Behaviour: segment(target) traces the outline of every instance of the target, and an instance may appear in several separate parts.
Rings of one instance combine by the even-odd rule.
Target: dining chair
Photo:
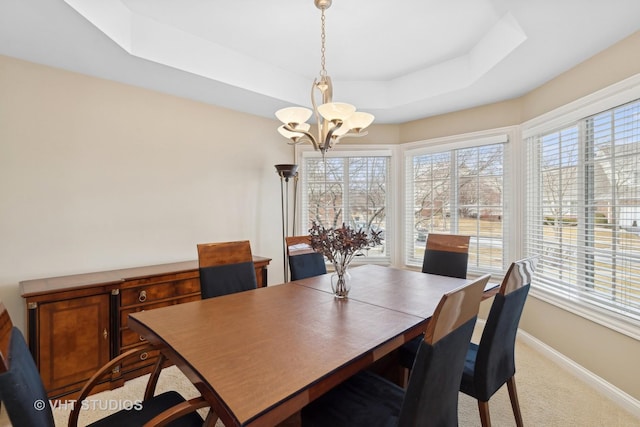
[[[534,257],[520,260],[512,263],[502,282],[498,293],[494,298],[479,344],[471,343],[468,350],[460,388],[462,392],[478,400],[478,404],[482,426],[487,427],[491,425],[489,410],[489,398],[506,383],[508,388],[511,403],[517,426],[521,427],[523,423],[516,390],[515,379],[515,341],[519,323],[529,290],[531,281],[538,259]]]
[[[310,244],[310,236],[294,236],[286,237],[287,254],[292,281],[325,274],[327,273],[324,257],[321,253],[315,251]]]
[[[471,236],[428,233],[423,261],[422,273],[426,273],[458,278],[466,278],[467,274],[469,243]],[[417,337],[401,347],[399,351],[399,362],[400,366],[403,370],[403,377],[402,382],[405,386],[422,337]]]
[[[459,278],[466,278],[467,271],[470,236],[447,234],[440,234],[428,233],[423,261],[422,272],[427,273]]]
[[[4,304],[0,303],[0,398],[13,426],[55,427],[52,410],[41,378],[21,331],[14,326]],[[157,425],[171,421],[171,427],[213,426],[218,418],[212,410],[205,422],[195,410],[210,406],[204,398],[199,397],[186,401],[178,392],[170,391],[154,396],[155,388],[162,366],[166,359],[161,355],[148,382],[144,397],[139,405],[132,405],[131,410],[124,409],[92,423],[89,427],[101,427],[114,426],[123,427],[149,425]],[[128,357],[138,357],[141,353],[150,349],[150,345],[146,344],[131,350],[115,358],[101,368],[85,385],[76,400],[68,422],[69,427],[77,426],[82,404],[92,389],[101,378]]]
[[[205,299],[258,288],[251,249],[249,240],[241,241],[197,244],[201,293],[201,298]]]
[[[490,275],[485,275],[469,284],[443,295],[428,325],[417,355],[406,390],[382,377],[369,371],[362,371],[320,397],[301,410],[302,427],[339,426],[351,427],[392,426],[457,426],[459,386],[466,354],[477,317],[482,293]]]

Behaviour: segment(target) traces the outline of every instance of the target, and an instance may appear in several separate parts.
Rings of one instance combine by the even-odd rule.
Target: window
[[[526,252],[540,255],[534,287],[553,297],[588,309],[590,313],[596,312],[637,323],[640,319],[640,102],[635,101],[590,116],[553,130],[537,132],[526,139],[528,165],[527,170],[527,219]]]
[[[389,262],[389,237],[388,230],[390,198],[389,189],[391,151],[343,152],[333,150],[324,159],[316,152],[303,152],[301,172],[302,196],[301,222],[303,230],[307,230],[315,222],[328,228],[340,226],[344,223],[354,228],[380,232],[383,244],[365,252],[366,262]]]
[[[406,265],[421,266],[428,233],[461,234],[471,236],[469,255],[469,271],[503,271],[504,266],[505,228],[505,150],[506,134],[494,138],[466,140],[459,148],[451,149],[451,144],[441,145],[437,148],[409,150],[405,154],[406,188]]]

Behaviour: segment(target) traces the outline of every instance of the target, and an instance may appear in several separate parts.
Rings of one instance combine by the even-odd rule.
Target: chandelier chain
[[[325,32],[325,10],[323,7],[321,10],[321,73],[320,71],[321,77],[327,76],[327,72],[325,66],[325,39],[326,41]]]

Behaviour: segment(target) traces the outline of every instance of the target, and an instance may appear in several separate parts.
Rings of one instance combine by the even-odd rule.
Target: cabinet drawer
[[[154,364],[156,363],[159,352],[158,350],[151,350],[147,352],[142,353],[136,357],[131,357],[124,360],[121,366],[121,372],[126,373],[130,371]],[[123,352],[127,350],[122,350]]]
[[[164,299],[200,292],[200,284],[198,278],[191,278],[181,280],[151,284],[144,286],[128,289],[121,290],[121,306],[124,307],[146,303],[150,303]]]
[[[171,305],[180,304],[188,302],[200,300],[201,298],[199,294],[197,295],[192,295],[171,300],[167,300],[159,302],[152,304],[148,304],[136,307],[120,310],[120,323],[122,330],[126,329],[127,326],[128,314],[148,310],[164,307]]]
[[[120,343],[121,347],[125,347],[145,342],[145,340],[143,337],[127,328],[121,331],[121,339]]]
[[[168,301],[164,301],[157,303],[153,304],[149,304],[132,308],[120,310],[120,314],[121,318],[120,320],[122,329],[123,327],[124,329],[127,325],[128,314],[132,313],[164,307],[172,305],[176,302],[170,300]]]

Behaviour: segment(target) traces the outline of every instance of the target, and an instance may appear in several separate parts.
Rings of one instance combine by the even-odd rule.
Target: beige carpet
[[[516,379],[524,421],[527,427],[555,426],[598,427],[640,427],[640,420],[582,382],[526,345],[518,342],[516,349],[517,370]],[[102,418],[110,411],[100,409],[101,402],[123,402],[142,398],[146,377],[141,377],[129,382],[122,388],[97,394],[90,397],[97,410],[81,412],[80,425],[85,425],[92,420]],[[490,401],[490,409],[493,427],[515,426],[506,387],[502,387]],[[170,367],[163,371],[158,386],[158,391],[177,389],[187,398],[199,395],[195,389],[176,367]],[[460,427],[480,426],[476,402],[465,395],[460,394]],[[57,427],[67,426],[68,410],[56,409],[54,413]],[[4,411],[0,417],[0,426],[10,426]]]

